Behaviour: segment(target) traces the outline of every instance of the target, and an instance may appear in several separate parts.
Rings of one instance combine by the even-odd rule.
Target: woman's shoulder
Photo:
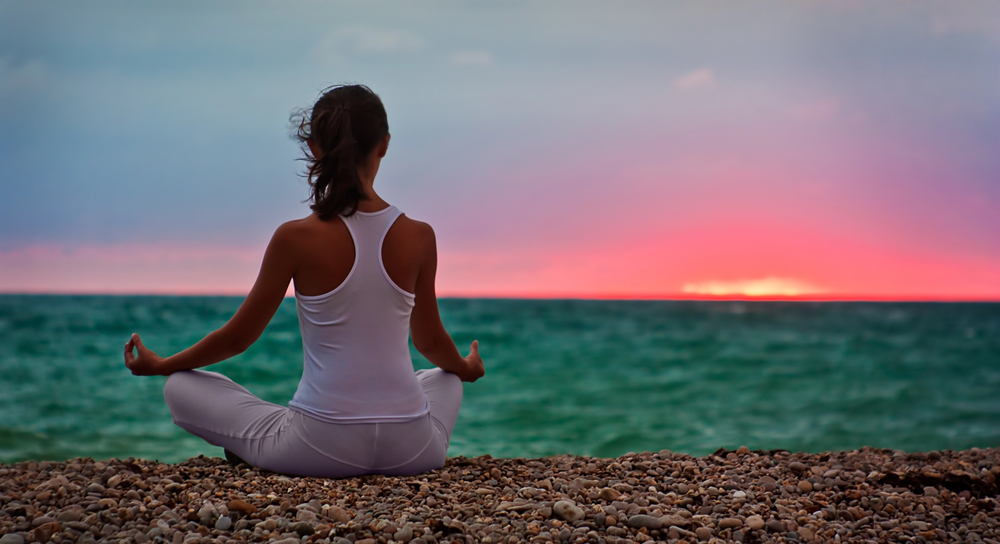
[[[287,246],[296,247],[304,244],[308,245],[324,239],[349,237],[345,226],[339,219],[327,220],[321,219],[314,213],[303,218],[287,221],[277,227],[271,241]]]
[[[405,214],[401,214],[397,220],[394,227],[399,230],[401,234],[418,242],[427,242],[434,243],[435,239],[435,235],[433,229],[430,224],[410,218]]]

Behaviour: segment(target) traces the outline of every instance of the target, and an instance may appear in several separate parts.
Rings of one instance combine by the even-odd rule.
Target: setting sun
[[[752,280],[720,281],[716,280],[683,284],[682,292],[688,294],[715,296],[733,296],[760,297],[774,296],[787,297],[822,294],[825,290],[797,280],[771,277]]]

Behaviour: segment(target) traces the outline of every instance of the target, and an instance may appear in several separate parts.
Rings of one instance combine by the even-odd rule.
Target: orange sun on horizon
[[[681,292],[690,295],[701,295],[715,297],[733,296],[746,297],[795,297],[825,294],[829,291],[806,282],[793,279],[776,277],[766,277],[758,279],[746,279],[731,281],[711,280],[707,281],[686,283],[682,286]]]

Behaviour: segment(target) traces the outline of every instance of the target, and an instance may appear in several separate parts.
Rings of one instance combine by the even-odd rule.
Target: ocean
[[[440,303],[443,321],[464,354],[473,339],[479,339],[487,376],[468,385],[448,455],[532,457],[566,453],[610,457],[630,452],[668,450],[698,455],[740,447],[815,452],[873,447],[920,451],[1000,446],[1000,303],[919,303],[444,299]],[[173,426],[162,396],[163,377],[133,377],[123,364],[122,351],[131,331],[140,332],[146,345],[163,356],[179,351],[226,322],[243,300],[236,297],[5,295],[0,296],[0,463],[90,457],[98,459],[138,457],[174,463],[199,454],[221,457],[222,451]],[[212,367],[270,402],[288,403],[301,377],[302,353],[294,300],[286,299],[260,340],[242,355]],[[430,365],[413,351],[416,369]]]

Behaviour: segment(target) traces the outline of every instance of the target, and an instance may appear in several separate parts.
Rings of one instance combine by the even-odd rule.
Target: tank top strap
[[[355,247],[355,252],[359,267],[371,270],[381,269],[381,251],[384,238],[390,228],[402,213],[399,209],[391,205],[385,209],[375,212],[357,212],[349,216],[343,216],[342,218],[350,231]]]

